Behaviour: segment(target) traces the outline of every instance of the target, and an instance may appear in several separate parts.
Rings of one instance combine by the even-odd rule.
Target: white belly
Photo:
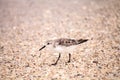
[[[65,54],[71,53],[71,54],[75,51],[77,46],[76,45],[74,46],[64,47],[66,46],[59,46],[53,47],[52,45],[48,45],[50,46],[47,46],[47,51],[48,51],[52,53],[53,53],[53,54],[58,56],[58,53]]]
[[[54,48],[55,51],[61,53],[73,53],[73,51],[74,51],[76,46],[71,46],[67,47],[61,46],[56,46],[58,47]]]

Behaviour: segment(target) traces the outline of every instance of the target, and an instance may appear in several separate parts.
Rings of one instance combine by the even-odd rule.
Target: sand
[[[120,80],[120,0],[35,0],[0,0],[0,80]],[[71,57],[71,61],[69,64],[65,64],[68,59],[68,53],[62,55],[60,60],[56,66],[50,65],[55,62],[59,54],[55,55],[56,52],[45,49],[39,52],[39,48],[43,45],[45,41],[56,38],[63,38],[86,39],[90,39],[86,43],[80,44],[75,50]]]

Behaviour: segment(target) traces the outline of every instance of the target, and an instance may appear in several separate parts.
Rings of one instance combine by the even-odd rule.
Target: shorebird
[[[77,39],[79,40],[74,39],[62,38],[58,39],[50,40],[46,41],[45,45],[38,50],[40,51],[46,47],[49,46],[49,48],[53,49],[58,52],[59,52],[59,55],[55,63],[51,64],[54,65],[56,65],[58,62],[61,56],[61,53],[65,52],[63,53],[68,52],[69,54],[69,58],[67,62],[68,64],[71,60],[71,53],[69,52],[74,51],[75,47],[80,44],[85,42],[89,40],[87,39]]]

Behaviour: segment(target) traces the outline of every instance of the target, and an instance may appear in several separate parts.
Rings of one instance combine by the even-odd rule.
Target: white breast
[[[63,53],[73,53],[74,49],[75,51],[76,46],[71,46],[67,47],[63,46],[56,46],[58,47],[54,48],[56,52]]]

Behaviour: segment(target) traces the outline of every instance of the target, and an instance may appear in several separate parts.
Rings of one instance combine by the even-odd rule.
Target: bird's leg
[[[67,63],[70,63],[71,59],[71,54],[69,52],[69,59]]]
[[[61,56],[60,52],[59,55],[59,56],[55,63],[51,64],[53,65],[56,65],[59,60]]]

